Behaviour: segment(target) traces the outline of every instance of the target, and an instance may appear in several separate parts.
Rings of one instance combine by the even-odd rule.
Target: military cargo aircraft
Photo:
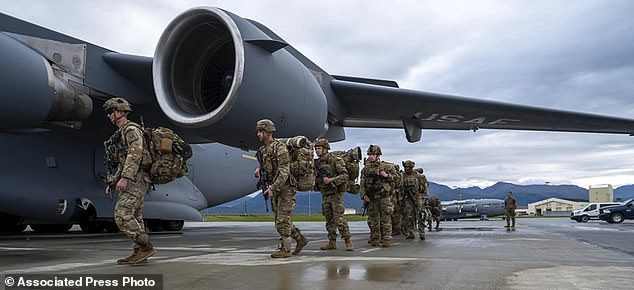
[[[503,215],[505,214],[504,205],[504,200],[496,199],[466,199],[468,200],[463,200],[441,201],[441,208],[442,212],[441,217],[442,220],[454,220],[466,218],[478,218],[485,219],[489,217],[493,217]]]
[[[194,156],[189,162],[189,175],[151,190],[146,199],[144,215],[151,230],[179,230],[185,220],[201,220],[199,210],[241,197],[254,191],[253,169],[256,165],[252,152],[258,145],[253,126],[258,119],[269,118],[277,124],[277,136],[304,135],[312,139],[321,136],[333,141],[345,140],[344,127],[402,128],[409,143],[420,141],[423,129],[463,130],[496,129],[634,134],[634,120],[621,118],[527,106],[403,89],[392,81],[329,74],[264,25],[218,8],[198,7],[186,11],[172,20],[163,33],[152,57],[124,54],[0,13],[0,149],[3,161],[0,166],[0,232],[20,232],[29,224],[35,231],[64,232],[77,222],[86,231],[117,230],[112,221],[114,201],[104,194],[104,151],[102,143],[116,129],[107,120],[101,109],[103,102],[113,96],[127,98],[134,107],[130,118],[151,127],[169,127],[193,145]]]

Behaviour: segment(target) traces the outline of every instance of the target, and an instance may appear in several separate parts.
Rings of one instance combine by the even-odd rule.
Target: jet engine
[[[164,31],[158,43],[153,60],[153,82],[158,103],[166,115],[176,124],[194,129],[204,137],[218,140],[227,145],[243,148],[257,148],[259,143],[254,130],[256,121],[263,118],[271,119],[277,126],[276,137],[303,135],[313,139],[324,130],[327,116],[326,98],[315,76],[294,56],[286,48],[288,44],[260,24],[217,8],[204,7],[191,9],[176,17]],[[254,134],[244,134],[245,130]]]
[[[462,211],[467,212],[477,212],[477,205],[475,204],[466,204],[462,206]]]
[[[4,33],[0,33],[0,63],[0,79],[2,83],[0,87],[0,130],[6,130],[42,128],[45,123],[76,127],[80,126],[82,121],[89,117],[92,110],[92,101],[88,96],[78,91],[67,81],[55,74],[49,61],[39,53]]]
[[[462,205],[454,205],[450,206],[447,206],[446,208],[446,212],[449,214],[457,214],[461,213]]]

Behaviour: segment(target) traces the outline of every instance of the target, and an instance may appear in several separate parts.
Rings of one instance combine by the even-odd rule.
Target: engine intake
[[[199,134],[227,145],[246,148],[257,148],[258,144],[254,131],[256,121],[263,118],[272,119],[276,124],[278,137],[304,135],[312,139],[317,137],[326,122],[326,98],[315,78],[306,67],[279,44],[284,42],[272,38],[247,20],[218,8],[202,7],[188,10],[175,18],[162,34],[153,59],[153,77],[156,96],[160,107],[169,118],[178,125],[196,129]]]

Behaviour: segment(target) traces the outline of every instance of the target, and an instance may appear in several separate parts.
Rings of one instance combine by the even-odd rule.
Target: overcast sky
[[[329,73],[393,80],[406,88],[530,105],[634,118],[634,1],[322,1],[10,1],[0,0],[0,11],[119,52],[151,56],[162,31],[171,19],[186,9],[197,6],[216,6],[266,25]],[[410,158],[424,168],[429,180],[453,186],[487,186],[499,181],[521,184],[574,184],[581,186],[610,183],[615,186],[634,183],[634,137],[619,135],[480,130],[476,132],[423,131],[423,141],[411,144],[406,141],[402,130],[346,129],[347,140],[332,145],[334,150],[360,145],[365,149],[372,143],[382,146],[384,160],[396,162]]]

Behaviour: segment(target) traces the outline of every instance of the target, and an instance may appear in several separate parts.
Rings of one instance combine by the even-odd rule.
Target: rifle
[[[268,201],[269,196],[265,194],[265,191],[269,188],[269,184],[267,182],[267,177],[266,173],[263,169],[263,158],[262,154],[259,150],[256,154],[256,157],[258,161],[260,170],[259,173],[259,179],[256,185],[256,189],[262,190],[266,211],[267,212],[269,212]],[[273,204],[271,200],[271,205],[274,211],[275,211]]]
[[[125,149],[121,143],[121,133],[118,129],[108,140],[103,143],[104,145],[105,156],[104,157],[104,164],[106,168],[106,175],[102,177],[106,185],[110,188],[110,192],[109,196],[112,202],[114,202],[114,198],[113,196],[116,189],[116,185],[118,181],[121,177],[118,173],[119,161],[119,154],[125,154]]]
[[[365,196],[367,196],[369,200],[372,200],[374,197],[374,190],[370,189],[369,189],[365,191]],[[362,217],[366,215],[367,209],[369,205],[369,202],[364,202],[363,207],[364,205],[364,211],[363,209]]]
[[[323,182],[323,178],[325,177],[328,177],[328,173],[326,169],[324,168],[318,168],[317,173],[317,177],[321,179]],[[337,186],[332,182],[328,184],[330,187],[336,191],[337,191]]]

